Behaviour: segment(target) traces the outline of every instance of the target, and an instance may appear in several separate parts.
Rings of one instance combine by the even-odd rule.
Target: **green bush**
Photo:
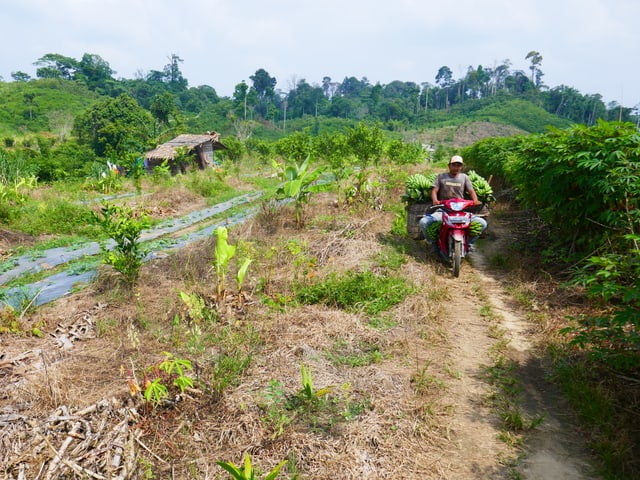
[[[640,137],[633,123],[601,122],[592,127],[577,125],[565,130],[551,130],[546,134],[532,135],[523,139],[514,155],[510,155],[505,166],[507,181],[516,189],[518,198],[523,206],[534,210],[557,231],[559,238],[564,238],[577,253],[589,252],[599,247],[606,237],[614,242],[627,232],[633,232],[640,219],[640,152],[638,148]]]
[[[575,275],[573,283],[586,287],[590,297],[600,304],[602,313],[593,315],[583,314],[573,318],[578,325],[563,329],[562,333],[570,336],[571,344],[588,349],[590,357],[599,362],[603,362],[619,370],[631,370],[640,367],[640,248],[631,247],[628,253],[610,253],[605,255],[591,257],[583,268]],[[634,246],[640,242],[640,235],[630,235],[626,237]]]
[[[92,216],[92,223],[100,227],[109,237],[115,241],[115,246],[110,251],[106,246],[102,245],[104,263],[110,265],[122,275],[127,286],[132,287],[136,282],[139,276],[139,272],[147,252],[141,245],[140,238],[143,229],[149,227],[149,219],[144,215],[135,215],[132,209],[103,202],[101,212]]]

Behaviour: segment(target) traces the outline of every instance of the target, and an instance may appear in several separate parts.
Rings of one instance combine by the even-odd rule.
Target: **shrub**
[[[101,214],[93,214],[93,221],[103,229],[107,235],[115,241],[115,245],[111,251],[104,244],[102,247],[104,256],[103,263],[110,265],[124,277],[125,283],[129,286],[133,286],[137,280],[143,260],[147,253],[140,243],[140,236],[143,229],[149,226],[148,218],[144,215],[135,216],[132,209],[102,202]]]

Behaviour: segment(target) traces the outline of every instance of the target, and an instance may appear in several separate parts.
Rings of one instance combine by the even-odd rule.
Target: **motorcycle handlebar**
[[[450,199],[442,201],[438,204],[434,204],[429,206],[427,210],[429,212],[433,212],[439,210],[450,210],[448,203],[453,202],[464,202],[468,205],[462,210],[466,211],[470,208],[474,206],[472,201],[464,199],[455,199]]]

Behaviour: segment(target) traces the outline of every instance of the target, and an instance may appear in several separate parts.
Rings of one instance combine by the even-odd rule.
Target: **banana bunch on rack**
[[[473,170],[466,172],[466,173],[469,178],[478,198],[478,200],[484,204],[488,204],[495,201],[492,188],[487,180],[478,174]]]
[[[405,183],[406,190],[402,197],[402,200],[407,203],[412,203],[429,202],[433,183],[437,175],[436,173],[426,175],[419,173],[410,175],[406,180]]]

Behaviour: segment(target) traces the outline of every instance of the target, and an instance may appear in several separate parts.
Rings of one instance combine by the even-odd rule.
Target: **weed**
[[[248,368],[251,360],[251,355],[238,351],[220,353],[213,361],[212,368],[212,375],[213,379],[211,383],[211,387],[215,395],[220,396],[227,387],[237,385],[240,377],[244,371]]]
[[[293,261],[293,264],[295,268],[293,278],[294,282],[300,282],[312,276],[316,263],[315,259],[307,254],[307,245],[296,240],[289,240],[286,245],[286,248]]]
[[[205,341],[210,345],[216,345],[217,352],[209,359],[210,371],[210,377],[207,381],[212,394],[216,397],[220,396],[227,387],[238,385],[241,376],[250,365],[253,353],[260,340],[258,333],[251,325],[246,326],[246,330],[236,330],[230,325],[223,328],[216,336],[212,335]]]
[[[494,315],[491,307],[489,306],[483,306],[482,308],[481,306],[480,312],[479,312],[481,316],[487,318],[491,319],[494,318]]]
[[[43,233],[62,235],[85,235],[94,238],[96,234],[96,229],[92,222],[92,211],[86,206],[75,204],[64,198],[54,197],[38,202],[31,200],[22,207],[20,213],[20,230],[33,234],[45,234]]]
[[[280,381],[276,380],[272,380],[269,385],[265,394],[265,398],[266,402],[260,406],[266,411],[266,421],[272,426],[273,432],[272,439],[282,435],[286,426],[291,423],[293,419],[288,414],[286,408],[286,398]]]
[[[144,458],[139,458],[138,462],[140,467],[138,470],[142,475],[142,479],[147,480],[151,480],[156,478],[155,474],[154,474],[152,469],[153,465],[152,462]]]
[[[0,333],[9,333],[18,334],[23,332],[22,328],[18,317],[15,311],[10,305],[5,305],[0,308]]]
[[[326,355],[329,360],[337,366],[359,367],[381,362],[383,358],[383,354],[381,353],[378,345],[362,342],[358,345],[358,349],[354,351],[350,351],[343,342],[338,341],[332,351],[328,352]]]
[[[167,160],[165,158],[161,165],[154,166],[151,175],[151,179],[153,184],[157,185],[169,182],[172,178],[171,170]]]
[[[105,319],[98,319],[96,322],[96,326],[98,337],[103,337],[109,332],[116,330],[119,326],[118,320],[111,318],[107,318]]]
[[[244,467],[241,469],[231,462],[218,461],[216,463],[230,474],[234,480],[256,480],[256,473],[252,466],[249,453],[245,453]],[[288,460],[284,460],[275,467],[265,476],[263,480],[274,480],[280,473],[281,468],[288,463]]]
[[[345,420],[350,421],[361,415],[367,411],[371,410],[372,404],[369,399],[362,399],[357,401],[347,401],[342,411],[342,415]]]
[[[409,285],[405,279],[387,275],[377,275],[369,271],[361,272],[348,271],[340,276],[335,273],[331,274],[322,282],[306,286],[297,286],[296,297],[301,303],[312,304],[321,303],[351,312],[363,312],[369,315],[375,315],[403,301],[406,296],[415,290],[414,286]]]
[[[502,253],[498,253],[489,256],[488,263],[491,268],[504,271],[513,271],[515,262],[510,256],[506,256]]]
[[[424,395],[435,390],[441,390],[445,387],[445,383],[434,375],[427,373],[431,363],[429,360],[423,367],[418,369],[415,374],[411,376],[411,381],[417,394]]]
[[[399,270],[402,265],[406,262],[406,258],[403,252],[399,252],[393,249],[388,248],[383,251],[377,254],[375,260],[378,265],[383,268],[387,269],[391,271],[395,271]]]
[[[539,416],[532,419],[527,419],[520,410],[519,404],[521,393],[521,386],[514,373],[516,366],[515,362],[509,361],[498,355],[493,366],[486,368],[486,373],[490,383],[494,386],[495,390],[487,396],[487,400],[495,412],[502,423],[503,436],[511,444],[517,441],[514,436],[519,432],[525,432],[537,428],[544,420],[544,416]]]
[[[462,378],[462,374],[463,373],[458,370],[454,370],[448,365],[444,366],[444,371],[452,378],[456,379],[460,379]]]
[[[396,236],[403,237],[407,235],[406,228],[407,230],[406,218],[406,214],[396,213],[391,228],[391,234]]]
[[[208,308],[206,306],[204,299],[195,292],[188,293],[181,290],[179,294],[181,299],[187,308],[187,315],[189,320],[194,323],[199,324],[207,323],[216,320],[215,312],[213,312]]]
[[[371,327],[381,331],[385,331],[390,329],[398,325],[398,322],[394,320],[392,316],[379,315],[381,316],[373,316],[369,318],[368,325]]]

